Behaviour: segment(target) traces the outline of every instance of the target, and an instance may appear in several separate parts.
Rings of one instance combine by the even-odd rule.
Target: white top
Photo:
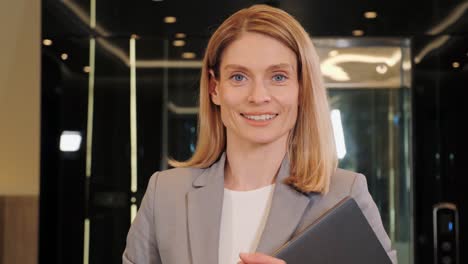
[[[255,252],[267,220],[271,204],[274,188],[274,184],[250,191],[234,191],[224,188],[224,195],[220,231],[219,251],[218,264],[236,264],[239,260],[239,253]]]

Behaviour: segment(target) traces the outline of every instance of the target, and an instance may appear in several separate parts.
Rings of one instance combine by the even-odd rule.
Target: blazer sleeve
[[[397,255],[396,250],[393,250],[391,246],[391,242],[384,228],[379,211],[375,203],[368,190],[367,181],[365,176],[361,174],[357,174],[352,187],[351,191],[351,195],[356,201],[373,230],[377,236],[383,247],[386,251],[393,264],[397,264]]]
[[[126,246],[122,256],[122,264],[160,264],[161,262],[156,236],[154,219],[155,209],[155,194],[158,177],[158,171],[150,178],[146,192],[142,200],[141,205],[135,218],[128,232]]]

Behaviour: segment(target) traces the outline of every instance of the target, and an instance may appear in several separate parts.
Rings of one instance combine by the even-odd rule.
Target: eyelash
[[[240,74],[236,73],[238,74],[234,74],[229,78],[232,80],[238,82],[240,82],[246,79],[246,77],[244,75]],[[236,77],[241,77],[245,79],[242,80],[235,80]]]
[[[282,74],[276,74],[273,76],[273,80],[275,81],[282,82],[288,79],[288,77],[286,75]],[[281,77],[284,79],[280,80],[275,80],[276,77]]]
[[[283,82],[287,80],[289,78],[284,74],[276,74],[272,77],[273,81],[279,82]],[[244,75],[240,74],[236,73],[238,74],[234,74],[229,78],[232,80],[236,82],[240,82],[245,80],[247,78]],[[238,77],[244,78],[241,80],[236,80],[237,76]],[[280,80],[276,80],[274,79],[278,77],[279,77],[283,78]]]

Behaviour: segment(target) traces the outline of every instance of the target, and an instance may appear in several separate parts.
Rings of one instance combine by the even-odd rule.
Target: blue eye
[[[273,80],[277,82],[281,82],[286,80],[286,76],[285,76],[281,74],[278,74],[273,76]]]
[[[240,74],[235,74],[231,76],[231,79],[237,82],[241,82],[241,81],[245,80],[245,76],[244,76]]]

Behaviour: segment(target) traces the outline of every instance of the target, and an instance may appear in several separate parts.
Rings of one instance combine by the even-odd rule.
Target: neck
[[[238,141],[234,142],[230,141],[228,135],[227,139],[225,173],[225,188],[241,191],[246,191],[260,188],[274,183],[278,172],[287,150],[287,136],[281,138],[269,144],[244,144]]]

